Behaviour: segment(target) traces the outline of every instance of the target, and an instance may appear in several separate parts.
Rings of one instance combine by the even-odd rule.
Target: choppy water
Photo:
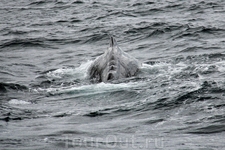
[[[225,1],[220,0],[208,1],[195,0],[181,1],[177,0],[161,1],[127,0],[123,2],[106,0],[102,1],[84,0],[71,1],[61,0],[48,1],[40,0],[32,0],[28,1],[22,0],[1,0],[0,5],[0,122],[0,149],[125,149],[146,149],[185,150],[190,149],[203,150],[220,150],[225,149],[224,139],[225,135],[225,79],[225,7]],[[92,84],[85,78],[88,67],[93,60],[107,49],[109,41],[108,34],[113,34],[122,49],[142,62],[143,66],[139,75],[129,79],[125,79],[119,84],[109,84],[104,83]]]

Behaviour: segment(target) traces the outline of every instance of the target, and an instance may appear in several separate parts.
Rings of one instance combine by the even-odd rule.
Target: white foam
[[[157,76],[171,76],[175,74],[177,74],[183,71],[188,65],[182,62],[178,63],[179,64],[174,64],[162,62],[158,62],[160,63],[157,63],[153,65],[143,64],[141,69],[148,74],[150,73],[151,74],[157,74]]]
[[[179,62],[179,63],[173,66],[171,64],[170,69],[171,73],[175,74],[178,73],[182,72],[184,68],[185,69],[188,65],[182,62]]]
[[[110,92],[128,88],[140,86],[145,83],[140,82],[138,83],[133,82],[129,83],[124,83],[116,84],[106,83],[100,82],[102,83],[94,84],[84,85],[78,86],[72,85],[74,86],[60,87],[52,87],[44,90],[49,93],[54,94],[70,93],[79,93],[81,92],[85,94],[85,93],[94,94],[98,93],[102,93],[110,91]],[[43,91],[43,89],[38,89],[41,90]]]
[[[77,78],[84,79],[87,75],[87,71],[89,66],[91,65],[92,61],[87,61],[87,62],[80,65],[79,67],[75,68],[60,68],[56,70],[48,72],[46,75],[47,77],[52,78],[56,78],[60,79],[66,76],[72,76]]]
[[[7,103],[14,105],[24,105],[31,104],[31,103],[23,100],[13,99],[12,99]]]
[[[225,61],[220,61],[222,62],[218,62],[214,63],[217,65],[218,68],[218,71],[223,72],[225,72]]]
[[[157,69],[167,67],[170,65],[172,65],[167,63],[161,62],[157,63],[153,64],[155,65],[151,65],[143,63],[141,69],[148,69],[159,68]]]

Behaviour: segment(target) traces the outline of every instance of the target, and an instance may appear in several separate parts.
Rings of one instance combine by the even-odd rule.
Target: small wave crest
[[[39,87],[38,91],[46,92],[51,95],[66,94],[72,94],[78,96],[78,97],[83,96],[87,96],[94,95],[102,93],[112,92],[119,91],[132,88],[143,86],[144,83],[134,83],[136,82],[124,83],[114,84],[110,83],[106,83],[100,82],[102,83],[94,84],[90,84],[77,86],[77,85],[68,86],[62,87],[64,86],[52,87],[46,89],[40,88]]]
[[[87,71],[89,66],[91,65],[92,61],[87,61],[87,62],[80,65],[79,67],[75,68],[67,67],[61,68],[51,71],[50,71],[45,75],[49,78],[54,79],[61,79],[65,77],[72,77],[81,79],[85,79],[87,76]]]
[[[50,46],[51,45],[47,45],[45,42],[45,38],[37,38],[31,39],[33,38],[24,39],[14,38],[16,39],[12,39],[8,41],[7,41],[0,45],[0,48],[5,49],[3,48],[14,47],[18,47],[16,48],[21,47],[41,47],[45,48]]]
[[[30,102],[22,100],[16,99],[12,99],[7,103],[14,105],[23,105],[32,104]]]

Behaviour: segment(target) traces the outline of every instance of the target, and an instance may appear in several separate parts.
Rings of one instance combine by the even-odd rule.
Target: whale
[[[91,64],[88,69],[88,76],[91,81],[96,83],[97,82],[110,82],[124,78],[128,78],[136,75],[139,71],[142,64],[138,60],[122,50],[118,45],[116,39],[112,36],[110,36],[110,41],[109,48],[101,55],[96,58]]]

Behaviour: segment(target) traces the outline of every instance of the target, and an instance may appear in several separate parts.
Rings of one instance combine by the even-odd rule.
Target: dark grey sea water
[[[102,149],[129,150],[133,149],[152,150],[160,149],[167,150],[221,150],[225,149],[225,52],[225,1],[221,0],[206,1],[200,0],[188,0],[184,1],[176,0],[153,0],[149,1],[141,0],[112,1],[108,0],[97,1],[91,0],[0,0],[0,7],[0,149],[19,149],[23,150],[40,149],[53,150],[67,149],[98,150]],[[121,83],[115,84],[105,83],[91,84],[86,77],[88,67],[95,58],[103,53],[109,47],[109,39],[108,34],[113,34],[122,49],[143,63],[140,74],[134,78],[124,79]]]

